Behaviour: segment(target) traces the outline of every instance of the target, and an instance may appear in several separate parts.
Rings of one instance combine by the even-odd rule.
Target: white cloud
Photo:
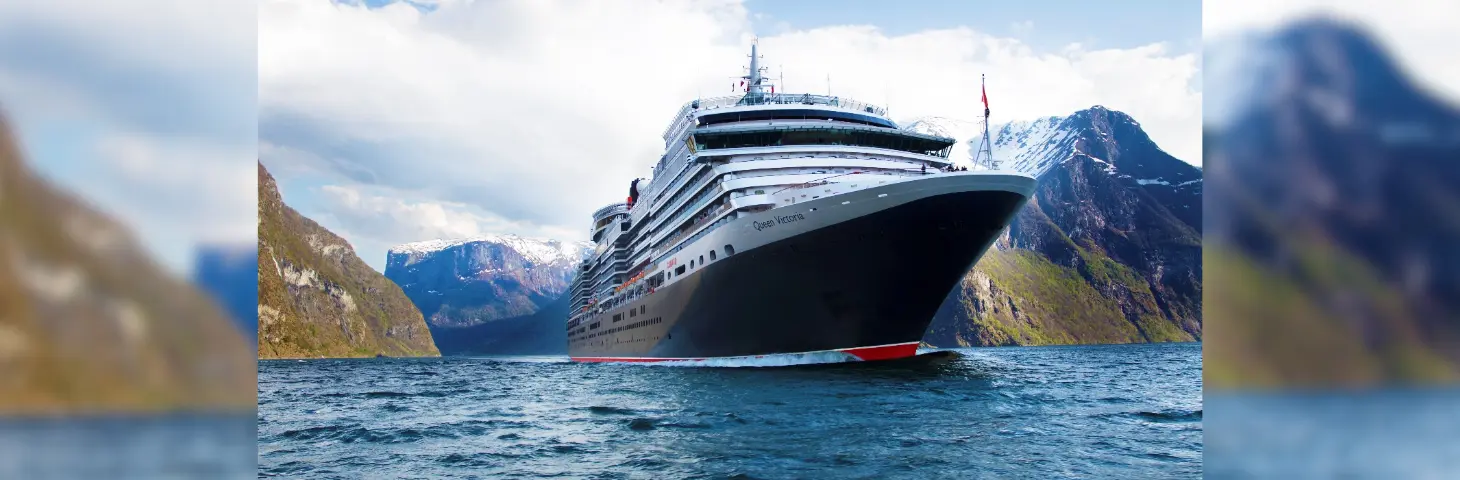
[[[253,162],[256,157],[257,102],[255,17],[257,4],[250,0],[138,0],[123,2],[57,0],[41,2],[0,2],[0,100],[29,149],[29,157],[38,171],[127,224],[150,250],[177,273],[186,274],[199,242],[252,243],[255,209]]]
[[[1026,35],[1032,32],[1034,28],[1034,22],[1031,20],[1025,20],[1011,23],[1010,30],[1017,35]]]
[[[1460,19],[1460,2],[1444,0],[1400,0],[1383,2],[1364,0],[1223,0],[1203,3],[1203,38],[1208,41],[1225,41],[1245,31],[1264,30],[1315,14],[1326,14],[1350,20],[1372,29],[1381,44],[1424,84],[1453,100],[1460,101],[1460,64],[1454,61],[1454,45],[1460,36],[1455,32],[1456,19]]]
[[[335,185],[324,185],[318,189],[323,198],[324,218],[332,219],[340,231],[336,233],[346,237],[356,249],[358,255],[372,267],[383,272],[387,248],[402,243],[401,239],[462,238],[497,232],[511,232],[531,237],[572,238],[572,233],[550,227],[545,228],[508,220],[461,203],[419,200],[411,199],[412,195],[406,192],[390,191],[385,189]]]
[[[402,3],[374,10],[320,1],[266,0],[259,6],[259,88],[261,155],[270,168],[284,175],[286,161],[270,152],[287,152],[345,186],[364,184],[408,192],[447,211],[467,204],[516,225],[559,230],[580,238],[590,211],[626,196],[630,178],[646,175],[665,146],[659,136],[682,104],[693,98],[729,95],[752,37],[750,15],[739,2],[726,0],[665,2],[448,2],[427,15]],[[989,94],[995,122],[1071,113],[1098,104],[1133,114],[1165,150],[1194,163],[1199,161],[1201,93],[1193,88],[1200,73],[1196,54],[1175,54],[1160,44],[1125,50],[1089,50],[1076,46],[1057,52],[1038,52],[1016,40],[962,28],[890,36],[871,26],[840,26],[778,33],[759,39],[771,75],[785,79],[777,91],[825,92],[830,74],[832,93],[886,106],[901,123],[928,116],[975,121],[980,114],[978,75],[989,74]],[[976,135],[975,124],[961,122],[954,134],[962,140]],[[391,242],[420,241],[401,232]],[[421,235],[443,235],[455,232],[416,230]]]

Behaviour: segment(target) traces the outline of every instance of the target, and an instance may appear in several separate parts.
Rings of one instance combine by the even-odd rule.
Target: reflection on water
[[[257,429],[254,415],[245,413],[241,415],[213,415],[131,416],[87,418],[0,418],[0,479],[234,479],[255,478],[257,463],[255,443]]]
[[[960,356],[868,364],[743,368],[669,368],[640,365],[582,364],[556,359],[497,359],[469,358],[260,361],[258,458],[261,475],[294,478],[302,476],[592,478],[1190,478],[1202,474],[1202,365],[1200,344],[970,349]]]

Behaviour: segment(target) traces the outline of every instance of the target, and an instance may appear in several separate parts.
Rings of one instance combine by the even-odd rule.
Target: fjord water
[[[560,358],[464,358],[262,361],[259,366],[258,455],[260,476],[380,478],[979,478],[983,477],[1186,478],[1201,476],[1203,441],[1201,344],[1132,345],[963,349],[949,360],[922,358],[890,362],[789,367],[722,368],[572,363]]]

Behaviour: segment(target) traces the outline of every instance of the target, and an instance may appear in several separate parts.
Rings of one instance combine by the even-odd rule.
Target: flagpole
[[[980,148],[977,157],[982,157],[984,166],[991,170],[995,170],[999,167],[993,158],[991,149],[992,145],[992,141],[989,128],[990,112],[986,89],[986,74],[981,74],[981,98],[985,107],[984,122],[984,133]],[[980,163],[979,158],[975,158],[975,163]]]

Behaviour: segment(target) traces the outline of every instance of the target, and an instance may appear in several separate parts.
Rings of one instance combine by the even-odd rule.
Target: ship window
[[[735,252],[733,246],[726,244],[724,248],[726,252],[726,255],[729,256],[734,255]]]
[[[691,261],[689,264],[689,266],[691,269],[694,268],[695,262],[696,261],[692,260]]]
[[[641,305],[639,309],[640,314],[643,314],[645,311],[646,307],[645,305]]]
[[[710,260],[712,261],[716,260],[716,252],[713,250],[712,250],[708,253],[710,253]]]
[[[629,311],[629,317],[632,318],[636,317],[637,313],[637,309],[632,309],[630,310]]]
[[[702,255],[700,256],[699,257],[699,261],[702,266],[704,263],[704,256]]]
[[[675,274],[678,275],[682,275],[684,272],[686,268],[684,265],[680,265],[680,266],[676,268]]]

